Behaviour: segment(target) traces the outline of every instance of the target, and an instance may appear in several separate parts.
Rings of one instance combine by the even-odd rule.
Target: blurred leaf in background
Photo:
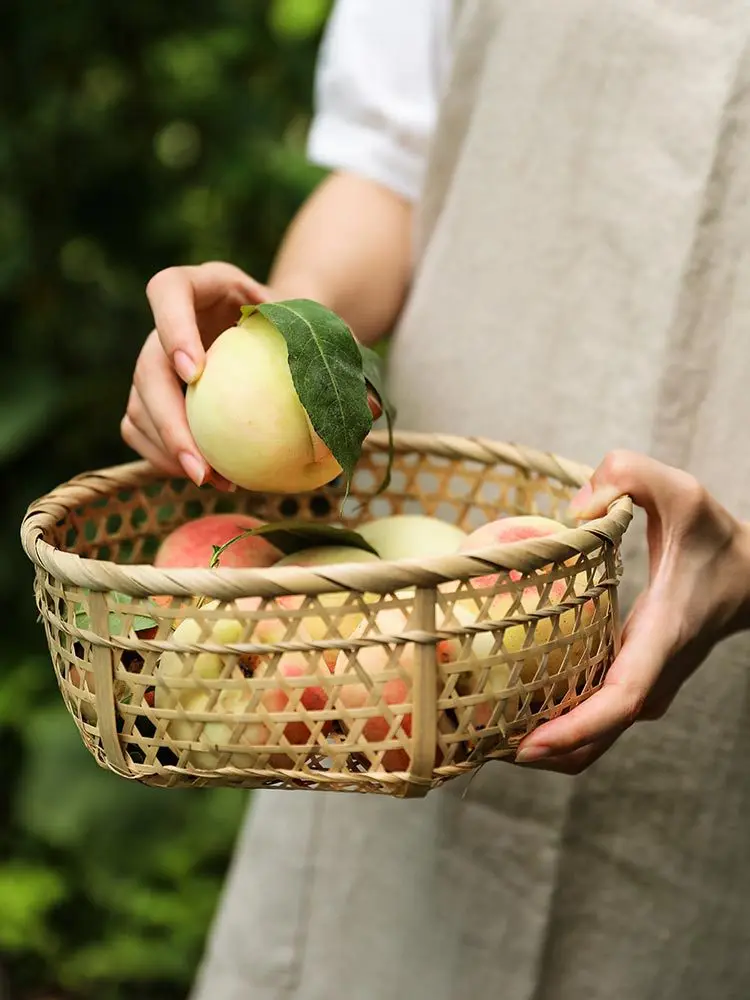
[[[320,175],[304,161],[304,143],[310,112],[314,63],[329,0],[186,0],[178,4],[10,0],[4,5],[0,55],[0,287],[5,360],[0,377],[0,455],[2,547],[0,590],[5,626],[0,637],[0,988],[7,977],[12,1000],[182,1000],[189,989],[247,798],[242,792],[160,791],[130,784],[99,769],[82,744],[58,693],[33,601],[31,569],[18,544],[18,527],[28,502],[74,474],[134,458],[118,436],[134,363],[150,323],[144,288],[149,276],[165,266],[217,258],[231,260],[263,280],[285,225]]]

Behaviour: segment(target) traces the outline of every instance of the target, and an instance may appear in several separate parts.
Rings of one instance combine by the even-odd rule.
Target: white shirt
[[[321,46],[315,84],[315,112],[308,140],[308,158],[323,168],[346,170],[379,182],[414,202],[421,190],[428,147],[435,124],[441,92],[450,66],[450,23],[452,0],[336,0]]]

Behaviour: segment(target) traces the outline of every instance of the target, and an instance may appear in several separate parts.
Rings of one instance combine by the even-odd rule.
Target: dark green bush
[[[28,502],[75,473],[133,458],[118,437],[134,361],[150,322],[143,289],[150,275],[166,265],[220,258],[232,260],[263,279],[281,232],[317,177],[303,159],[314,60],[327,0],[183,0],[179,3],[11,0],[4,5],[0,55],[0,280],[4,354],[0,375],[0,467],[2,519],[0,680],[0,966],[13,999],[171,1000],[187,994],[247,797],[243,793],[161,792],[132,785],[100,770],[82,747],[60,700],[33,605],[30,568],[18,545],[18,525]]]

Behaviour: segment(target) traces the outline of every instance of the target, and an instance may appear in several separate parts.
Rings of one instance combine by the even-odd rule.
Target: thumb
[[[635,504],[645,510],[649,517],[657,515],[692,482],[692,477],[643,454],[618,449],[609,453],[595,471],[590,481],[573,498],[570,504],[570,514],[580,520],[603,516],[614,501],[623,496],[630,496]]]

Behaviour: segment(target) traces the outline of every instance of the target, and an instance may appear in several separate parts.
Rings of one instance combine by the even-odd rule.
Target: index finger
[[[153,314],[155,327],[164,352],[183,381],[189,384],[197,379],[202,372],[205,361],[205,353],[196,317],[195,292],[188,267],[171,267],[159,272],[151,278],[146,287],[146,292]]]

